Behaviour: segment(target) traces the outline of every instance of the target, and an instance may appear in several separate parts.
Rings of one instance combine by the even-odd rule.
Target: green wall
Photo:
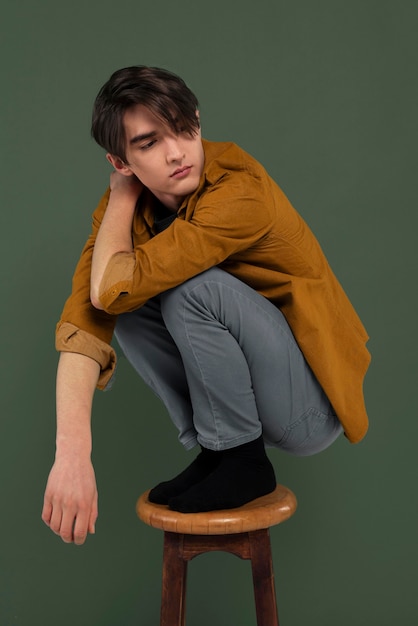
[[[109,169],[102,154],[89,137],[90,112],[95,93],[115,68],[138,63],[164,66],[182,75],[200,98],[204,135],[211,140],[235,140],[264,164],[315,231],[331,263],[369,331],[373,362],[365,384],[371,426],[366,440],[354,447],[342,439],[321,455],[303,460],[271,451],[279,481],[294,489],[300,505],[294,518],[272,531],[279,608],[282,626],[412,626],[417,623],[417,501],[416,497],[417,399],[417,254],[416,179],[417,159],[417,3],[412,0],[295,0],[146,2],[127,0],[56,1],[3,0],[0,20],[1,108],[1,372],[0,499],[0,626],[154,626],[158,623],[162,535],[136,519],[134,504],[140,492],[179,469],[188,461],[164,410],[121,358],[117,383],[112,392],[97,395],[94,411],[94,458],[100,494],[100,514],[96,533],[82,548],[65,545],[46,528],[40,518],[44,486],[54,453],[54,327],[70,285],[72,270],[89,229],[90,215],[107,183]],[[190,567],[187,623],[202,626],[255,625],[249,564],[216,552],[193,561]]]

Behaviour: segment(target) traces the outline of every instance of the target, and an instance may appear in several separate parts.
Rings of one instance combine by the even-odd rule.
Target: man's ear
[[[110,154],[110,153],[106,153],[106,158],[116,171],[121,174],[127,176],[131,176],[133,172],[132,171],[119,157]]]

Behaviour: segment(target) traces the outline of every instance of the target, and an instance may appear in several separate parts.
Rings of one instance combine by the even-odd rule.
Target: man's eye
[[[156,140],[153,140],[145,144],[141,145],[140,149],[142,150],[146,150],[152,147],[156,142]]]

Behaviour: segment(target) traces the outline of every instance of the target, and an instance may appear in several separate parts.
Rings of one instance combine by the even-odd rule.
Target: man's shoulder
[[[215,142],[202,139],[205,156],[205,170],[206,178],[215,181],[228,172],[246,172],[258,176],[264,173],[264,168],[253,157],[234,142]]]

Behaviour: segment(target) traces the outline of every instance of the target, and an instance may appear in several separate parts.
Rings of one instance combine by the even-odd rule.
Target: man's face
[[[192,137],[187,133],[176,133],[167,125],[160,120],[148,109],[142,105],[137,105],[125,111],[124,124],[126,136],[126,149],[127,169],[132,173],[169,209],[177,210],[185,197],[197,189],[204,164],[204,155],[200,131]]]

